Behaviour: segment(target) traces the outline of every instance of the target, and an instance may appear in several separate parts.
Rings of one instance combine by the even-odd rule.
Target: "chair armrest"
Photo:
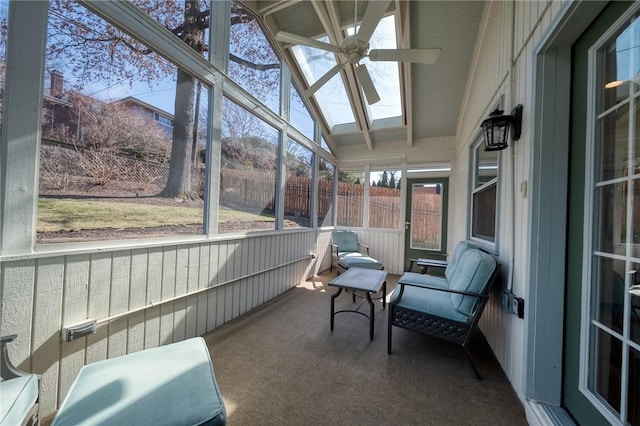
[[[8,353],[7,344],[11,342],[17,338],[17,334],[11,334],[13,335],[0,336],[0,376],[3,380],[7,380],[23,376],[29,375],[30,373],[25,372],[19,369],[13,365],[9,358]]]
[[[331,249],[332,253],[334,253],[338,254],[339,252],[339,248],[337,244],[331,243]]]
[[[10,335],[0,336],[0,344],[4,346],[5,344],[10,342],[14,340],[17,338],[17,334],[14,334]]]
[[[359,243],[358,242],[358,246],[364,249],[365,249],[367,257],[368,255],[369,257],[369,246]]]
[[[397,285],[406,285],[433,290],[441,291],[449,293],[471,296],[487,299],[489,298],[489,295],[487,294],[478,293],[465,291],[452,289],[445,287],[432,286],[427,284],[406,282],[403,282],[399,280]],[[401,288],[401,292],[404,290]]]

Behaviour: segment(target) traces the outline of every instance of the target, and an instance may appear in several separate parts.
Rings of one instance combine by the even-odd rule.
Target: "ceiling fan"
[[[303,93],[307,96],[311,96],[349,63],[353,65],[359,83],[366,97],[368,104],[373,104],[379,101],[380,97],[374,85],[370,75],[365,65],[359,63],[362,58],[367,57],[372,61],[388,61],[433,64],[438,60],[441,50],[440,48],[419,49],[375,49],[369,50],[369,42],[375,30],[387,9],[391,0],[370,0],[366,9],[360,26],[357,32],[353,35],[346,37],[340,45],[334,45],[283,31],[279,31],[276,35],[276,40],[282,42],[308,46],[346,56],[345,62],[339,60],[337,64],[323,75]],[[356,1],[356,17],[357,15],[357,0]]]

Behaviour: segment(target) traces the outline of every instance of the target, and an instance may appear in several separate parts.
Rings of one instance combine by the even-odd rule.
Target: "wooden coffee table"
[[[359,314],[369,318],[370,324],[369,330],[370,340],[373,340],[374,330],[374,305],[370,294],[383,290],[382,300],[383,310],[386,306],[386,281],[387,271],[375,269],[354,267],[349,269],[332,280],[327,285],[339,288],[331,297],[331,319],[330,317],[331,330],[334,330],[334,318],[336,314],[344,312],[351,312]],[[365,292],[365,297],[370,307],[370,311],[368,315],[359,311],[360,305],[354,310],[342,310],[335,312],[335,298],[341,293],[343,289],[348,289],[354,291],[361,291]]]

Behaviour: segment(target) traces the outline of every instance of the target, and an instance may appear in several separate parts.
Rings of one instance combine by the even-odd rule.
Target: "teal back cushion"
[[[457,244],[452,255],[448,261],[447,266],[445,270],[445,277],[450,280],[455,272],[456,269],[462,255],[469,247],[469,244],[465,241],[461,241],[457,243]]]
[[[358,239],[357,234],[353,231],[334,231],[332,236],[333,240],[333,243],[337,245],[340,252],[358,252]]]
[[[462,254],[452,279],[448,280],[452,289],[477,293],[482,293],[485,289],[497,265],[495,259],[490,255],[477,249],[469,249]],[[452,293],[451,300],[454,307],[457,311],[466,315],[470,315],[478,299],[473,296],[465,296]]]

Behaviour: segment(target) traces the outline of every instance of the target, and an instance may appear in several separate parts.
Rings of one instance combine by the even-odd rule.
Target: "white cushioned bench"
[[[226,410],[215,379],[212,362],[204,339],[199,337],[98,362],[84,366],[71,387],[52,424],[58,426],[85,424],[136,425],[224,425],[226,421]]]

